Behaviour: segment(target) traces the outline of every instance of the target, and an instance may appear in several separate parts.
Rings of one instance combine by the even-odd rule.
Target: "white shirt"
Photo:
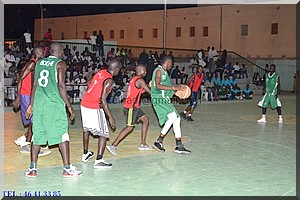
[[[96,45],[96,42],[97,36],[92,35],[92,36],[89,37],[91,41],[92,46],[93,45]]]
[[[16,62],[16,60],[14,56],[15,55],[6,54],[5,57],[5,63],[6,67],[8,67],[12,66],[12,63],[11,62]],[[10,62],[6,62],[6,61],[10,61]]]
[[[32,42],[31,37],[31,33],[26,32],[25,34],[24,32],[24,35],[26,43],[31,43]]]

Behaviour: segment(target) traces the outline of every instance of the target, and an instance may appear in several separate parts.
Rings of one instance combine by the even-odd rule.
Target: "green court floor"
[[[40,158],[38,164],[38,178],[28,178],[23,175],[27,169],[29,161],[29,155],[20,153],[18,148],[14,143],[14,139],[22,135],[25,130],[22,126],[19,114],[12,113],[11,108],[5,108],[5,164],[5,190],[12,190],[18,195],[24,196],[25,191],[41,196],[59,191],[61,196],[296,196],[296,97],[289,95],[281,95],[284,124],[277,124],[277,110],[267,109],[267,124],[260,124],[255,121],[261,117],[261,110],[257,107],[257,103],[261,96],[255,96],[253,100],[208,102],[202,102],[196,109],[193,116],[195,122],[189,122],[181,120],[184,145],[192,151],[192,155],[177,155],[172,152],[175,146],[174,135],[171,129],[165,140],[166,153],[160,153],[155,150],[144,152],[137,149],[140,143],[140,124],[135,128],[134,132],[118,146],[118,156],[112,156],[109,152],[105,152],[104,158],[113,164],[113,168],[108,170],[94,169],[93,164],[94,158],[86,163],[81,163],[82,147],[82,134],[79,107],[75,105],[76,113],[76,122],[70,129],[71,160],[74,165],[83,171],[83,176],[75,178],[62,178],[62,162],[57,148],[50,148],[53,152],[48,156]],[[150,119],[150,123],[147,143],[151,146],[159,134],[160,128],[152,106],[143,104],[142,108]],[[125,125],[125,121],[120,104],[111,104],[111,108],[117,122],[117,130],[111,134],[110,143],[114,140],[116,136]],[[97,148],[97,140],[90,138],[90,150],[95,152]],[[176,107],[179,112],[188,105],[179,103]]]

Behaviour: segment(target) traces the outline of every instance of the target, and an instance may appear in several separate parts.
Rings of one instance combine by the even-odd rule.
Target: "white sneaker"
[[[140,147],[139,145],[138,150],[142,150],[140,151],[147,150],[152,150],[152,147],[147,145],[148,144],[142,145],[144,144],[140,144]]]
[[[30,143],[31,142],[26,142],[26,138],[25,135],[22,135],[22,136],[18,138],[15,140],[14,139],[14,143],[18,146],[22,147],[23,146],[29,145]]]
[[[105,161],[104,160],[103,158],[99,160],[95,160],[94,164],[94,168],[99,169],[107,169],[112,168],[112,164]]]
[[[114,155],[118,155],[117,152],[117,147],[112,145],[107,145],[106,147],[109,152]]]
[[[262,123],[266,123],[266,118],[264,117],[260,118],[262,119],[257,120],[257,122]]]
[[[94,153],[90,151],[87,153],[82,155],[82,162],[86,162],[95,155],[94,154]]]
[[[75,177],[80,176],[82,175],[82,171],[77,170],[77,168],[72,165],[71,164],[69,169],[64,168],[63,171],[63,177]]]
[[[283,122],[283,118],[281,117],[279,117],[278,122],[278,124],[282,124]]]

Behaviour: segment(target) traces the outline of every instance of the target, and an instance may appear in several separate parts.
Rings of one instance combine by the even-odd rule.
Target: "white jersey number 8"
[[[38,82],[39,86],[44,87],[46,87],[48,85],[48,81],[49,71],[44,69],[40,72],[40,79],[39,77]]]

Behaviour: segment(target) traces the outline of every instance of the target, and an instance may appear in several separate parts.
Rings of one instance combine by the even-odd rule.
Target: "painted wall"
[[[201,48],[205,49],[209,46],[214,46],[218,50],[223,49],[232,50],[245,57],[260,58],[282,58],[283,56],[287,58],[296,58],[296,5],[287,4],[265,5],[249,5],[218,5],[202,7],[171,9],[167,10],[167,20],[166,43],[167,48],[200,49]],[[105,40],[111,40],[115,41],[120,45],[155,47],[163,47],[163,20],[164,10],[157,11],[131,12],[124,13],[105,14],[70,17],[50,18],[44,19],[43,28],[44,34],[50,26],[52,29],[54,39],[61,39],[61,33],[64,33],[65,39],[83,39],[85,30],[89,36],[95,31],[102,30]],[[35,19],[35,38],[41,39],[41,23],[40,19]],[[279,23],[278,35],[271,35],[271,23]],[[248,36],[241,36],[241,25],[248,25]],[[181,37],[176,37],[176,27],[181,27]],[[190,27],[195,27],[195,37],[190,37]],[[208,36],[203,36],[203,27],[208,26]],[[153,30],[156,27],[158,31],[158,38],[153,38]],[[138,38],[138,29],[143,29],[143,38]],[[120,39],[120,30],[124,30],[125,35],[124,39]],[[110,31],[114,30],[114,38],[110,38]]]

